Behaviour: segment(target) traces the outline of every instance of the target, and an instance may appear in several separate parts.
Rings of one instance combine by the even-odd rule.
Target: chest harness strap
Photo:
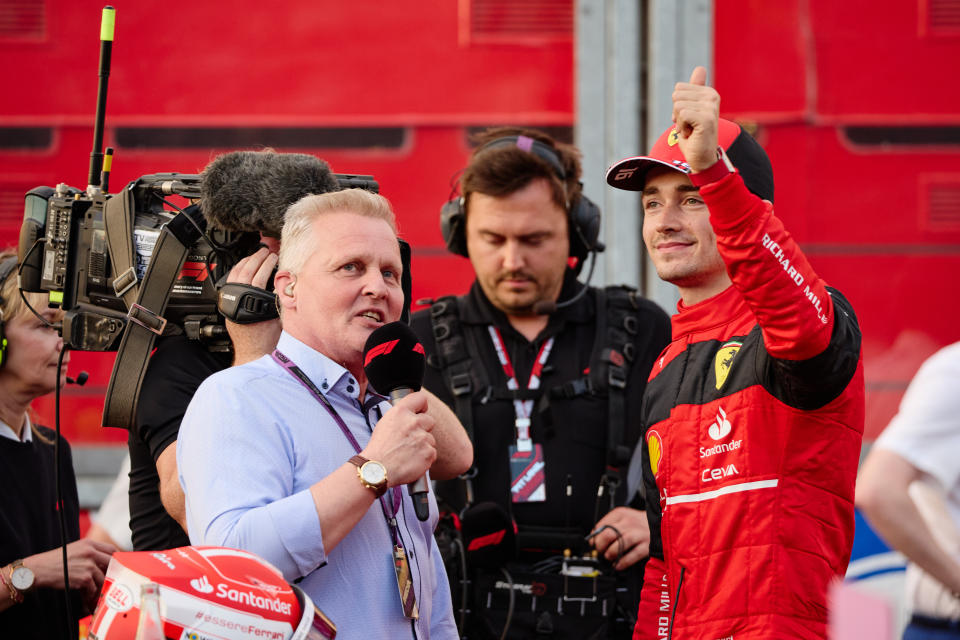
[[[629,369],[635,356],[634,340],[639,328],[638,307],[635,289],[623,286],[611,286],[595,292],[596,308],[605,310],[597,315],[597,325],[588,375],[547,390],[548,395],[569,398],[584,394],[600,395],[606,392],[608,400],[608,413],[606,447],[606,468],[598,488],[597,522],[603,497],[608,499],[608,510],[613,508],[617,490],[621,483],[622,471],[629,462],[632,452],[626,442],[626,391]],[[466,331],[460,319],[463,301],[452,295],[435,300],[430,309],[432,326],[437,348],[436,358],[430,358],[430,365],[439,369],[454,398],[454,411],[464,427],[471,442],[475,442],[472,402],[478,394],[483,394],[479,401],[483,403],[498,395],[493,392],[483,367],[475,363],[480,347],[475,335],[481,332]],[[461,504],[465,508],[474,502],[472,479],[476,474],[476,468],[472,467],[458,479],[462,482]],[[511,392],[513,401],[532,405],[534,399],[529,389],[525,394],[519,389]]]

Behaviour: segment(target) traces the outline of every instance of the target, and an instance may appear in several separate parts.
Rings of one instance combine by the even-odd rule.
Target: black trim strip
[[[151,148],[174,149],[259,147],[294,148],[369,149],[400,149],[406,142],[408,129],[400,127],[115,127],[114,132],[116,146],[122,148]]]
[[[54,133],[52,127],[14,127],[0,127],[0,149],[11,150],[46,150],[52,146]]]
[[[844,136],[853,144],[867,146],[902,146],[906,147],[925,146],[955,146],[960,145],[960,126],[938,125],[916,125],[910,126],[880,125],[878,126],[846,126],[841,129]]]

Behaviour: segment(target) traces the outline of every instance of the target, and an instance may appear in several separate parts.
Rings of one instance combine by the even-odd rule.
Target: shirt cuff
[[[727,163],[723,158],[719,158],[714,164],[705,170],[689,174],[689,178],[694,185],[698,187],[702,187],[721,180],[727,176],[736,172],[736,169]]]
[[[320,524],[311,491],[308,489],[269,504],[267,508],[273,525],[281,544],[295,565],[299,574],[291,578],[295,579],[307,575],[325,563],[326,559]]]

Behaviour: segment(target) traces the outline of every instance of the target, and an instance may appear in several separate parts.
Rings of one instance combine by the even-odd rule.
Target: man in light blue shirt
[[[192,543],[242,548],[273,562],[290,582],[295,580],[338,626],[338,638],[389,638],[452,639],[457,637],[445,572],[432,535],[439,514],[431,495],[429,520],[420,523],[405,485],[430,470],[449,477],[467,469],[471,461],[463,429],[427,415],[440,401],[423,392],[413,393],[391,405],[368,389],[363,370],[363,345],[373,329],[399,318],[402,309],[401,262],[393,214],[385,198],[365,191],[352,189],[304,198],[288,210],[282,234],[279,267],[275,281],[284,329],[274,354],[212,375],[199,388],[183,420],[177,445],[178,474],[186,496],[187,523]]]

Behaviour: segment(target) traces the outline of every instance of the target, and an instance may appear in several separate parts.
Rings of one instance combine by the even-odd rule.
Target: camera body
[[[176,225],[188,251],[176,280],[172,283],[165,312],[166,334],[182,334],[205,343],[212,351],[230,349],[222,315],[217,312],[217,282],[235,263],[255,250],[261,238],[255,233],[206,229],[206,222],[196,205],[177,206],[168,200],[173,195],[189,201],[199,199],[201,175],[160,172],[138,178],[117,195],[104,194],[95,189],[86,192],[64,185],[35,188],[25,195],[24,221],[19,238],[19,254],[23,263],[20,282],[22,290],[47,293],[51,306],[60,306],[65,312],[61,331],[65,344],[76,351],[117,351],[127,318],[127,304],[123,298],[124,287],[144,283],[163,225]],[[126,206],[132,210],[121,212],[129,221],[136,279],[129,273],[119,273],[112,259],[107,227],[108,207]]]
[[[57,188],[37,187],[26,194],[24,219],[19,240],[21,290],[47,293],[50,305],[64,309],[60,331],[66,348],[83,351],[117,351],[104,403],[103,425],[129,429],[135,422],[137,399],[156,336],[183,335],[211,351],[226,352],[233,350],[225,319],[240,323],[255,323],[279,317],[271,280],[270,291],[236,283],[222,284],[233,265],[257,250],[262,241],[259,231],[224,230],[208,224],[199,207],[202,175],[171,173],[143,175],[114,195],[92,186],[85,192],[60,183]],[[340,189],[353,187],[379,191],[373,176],[328,174]],[[400,249],[403,263],[404,315],[409,315],[410,283],[410,247],[401,240]],[[249,177],[262,188],[273,189],[259,174]],[[171,200],[175,198],[183,200],[183,207]],[[283,207],[272,213],[283,215]]]
[[[220,299],[219,283],[238,261],[253,253],[261,243],[259,233],[209,228],[196,202],[200,197],[202,176],[198,174],[159,173],[142,176],[116,194],[106,194],[95,188],[84,191],[62,184],[55,187],[38,187],[27,193],[18,250],[21,261],[20,286],[25,291],[48,293],[50,304],[65,310],[61,334],[68,348],[84,351],[117,351],[129,316],[123,295],[127,287],[146,284],[149,267],[164,226],[171,230],[188,250],[176,277],[172,282],[163,314],[165,335],[182,335],[201,342],[212,351],[229,351],[231,346],[224,322],[224,313],[237,323],[253,323],[277,317],[275,304],[269,304],[272,282],[268,292],[233,287],[227,301]],[[132,243],[133,273],[120,273],[110,255],[125,248],[109,245],[108,220],[127,219],[129,228],[115,244]],[[332,174],[339,188],[361,188],[377,193],[380,187],[371,175]],[[409,266],[409,246],[403,247],[405,268]],[[169,200],[176,196],[184,201],[182,208]]]

